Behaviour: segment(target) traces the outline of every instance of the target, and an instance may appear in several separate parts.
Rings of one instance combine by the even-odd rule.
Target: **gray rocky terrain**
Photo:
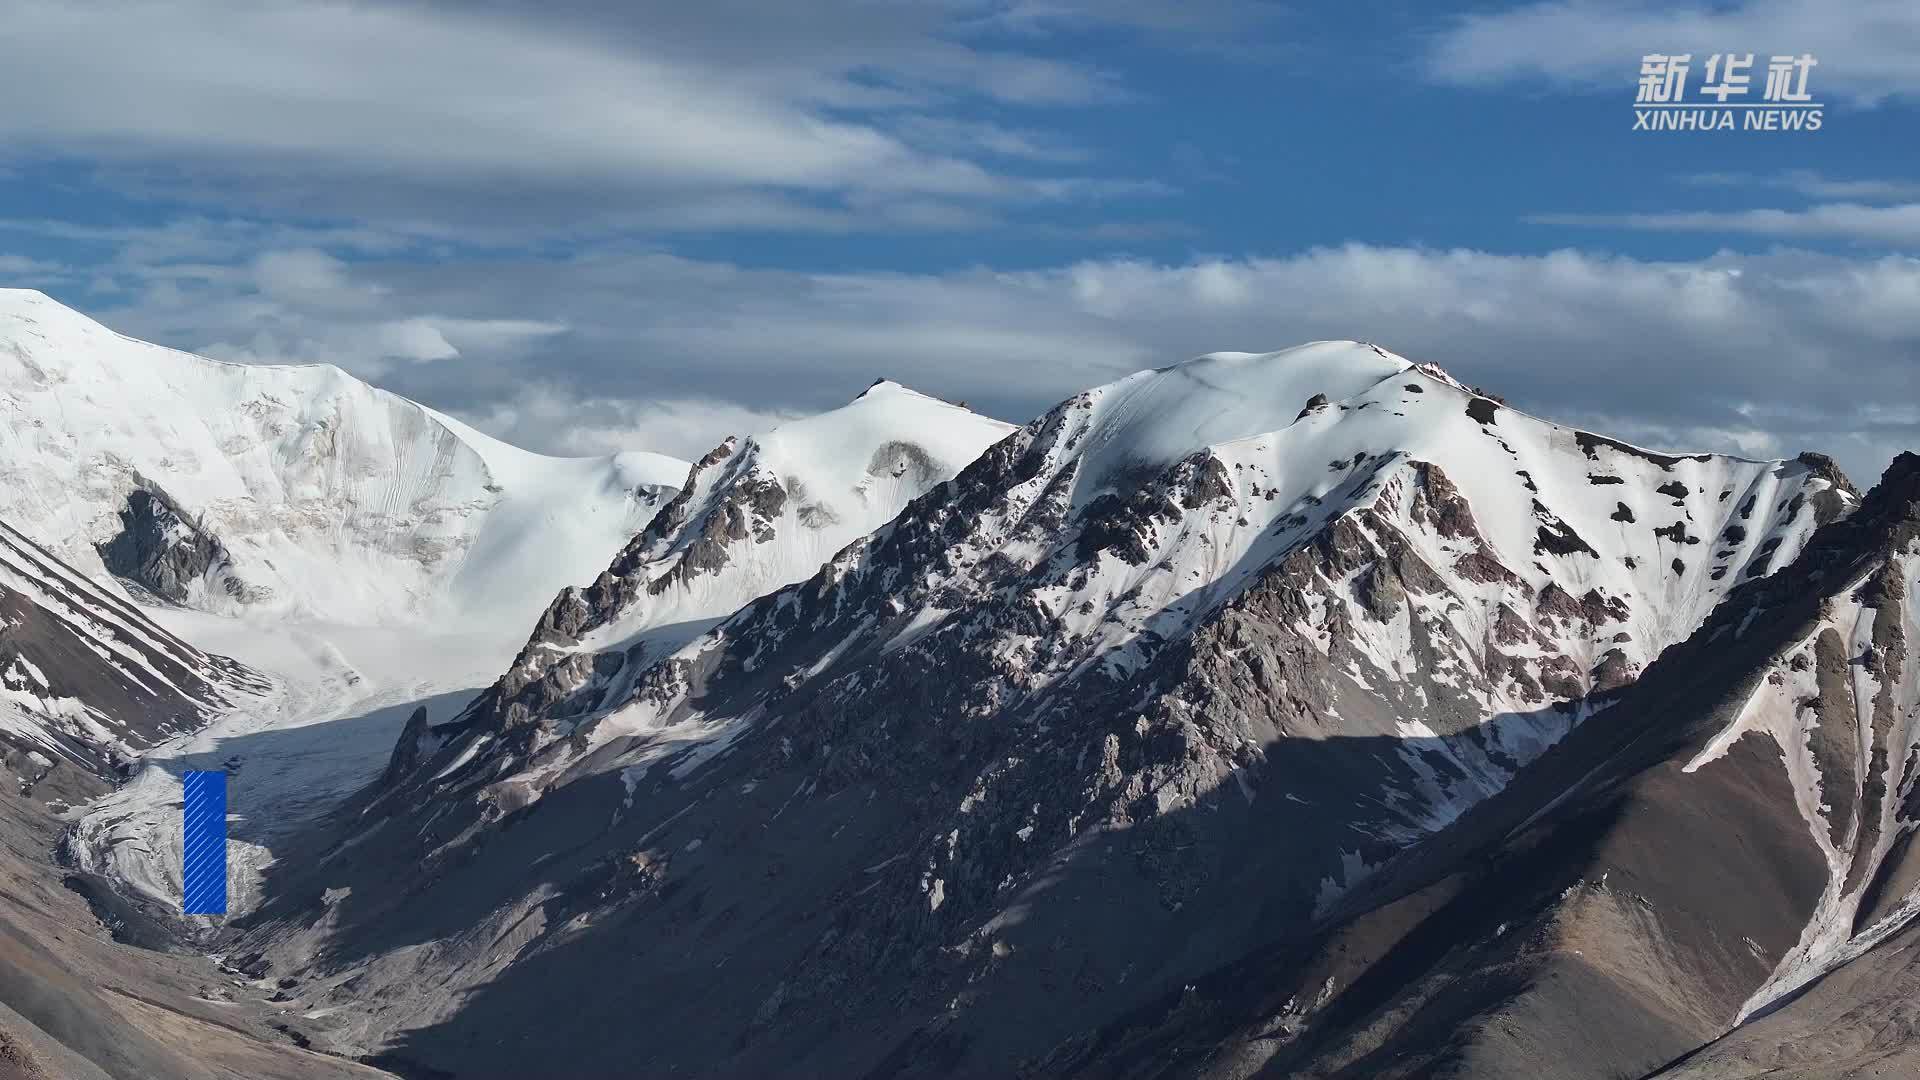
[[[111,882],[63,865],[64,810],[109,788],[125,765],[166,738],[194,730],[265,687],[260,675],[230,660],[202,652],[162,629],[120,596],[91,582],[5,524],[0,522],[0,744],[14,783],[0,789],[0,1076],[52,1080],[105,1078],[233,1078],[376,1077],[384,1073],[304,1049],[273,989],[209,957],[186,926],[148,913],[116,893]]]

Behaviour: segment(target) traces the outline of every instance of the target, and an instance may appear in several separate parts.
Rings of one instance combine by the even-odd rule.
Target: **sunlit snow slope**
[[[529,618],[564,585],[591,579],[685,479],[686,463],[648,452],[563,460],[520,451],[330,366],[272,366],[223,363],[129,339],[33,291],[0,289],[0,514],[84,573],[176,604],[224,613],[253,611],[356,624],[425,616]]]

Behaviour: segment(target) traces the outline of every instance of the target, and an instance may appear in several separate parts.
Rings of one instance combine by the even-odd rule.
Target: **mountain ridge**
[[[516,588],[525,646],[478,696],[379,697],[391,752],[329,746],[324,722],[249,742],[244,776],[298,782],[267,745],[331,754],[367,786],[306,783],[294,825],[244,813],[242,914],[204,939],[279,998],[315,1046],[413,1072],[484,1076],[536,1072],[560,1050],[582,1071],[651,1067],[719,1073],[1388,1077],[1442,1074],[1582,1080],[1598,1074],[1725,1080],[1830,1054],[1871,1064],[1880,1031],[1920,1031],[1898,998],[1920,895],[1920,662],[1920,457],[1904,454],[1864,497],[1824,455],[1772,460],[1650,449],[1532,416],[1488,392],[1364,342],[1323,341],[1269,353],[1213,353],[1087,389],[1016,429],[880,379],[839,409],[720,444],[642,513],[597,572],[576,572],[535,618],[523,577],[488,582],[487,528],[451,532],[444,596]],[[177,495],[181,483],[132,471],[104,503],[120,528],[93,548],[146,601],[244,610],[259,579],[231,509]],[[67,837],[78,862],[158,899],[171,887],[157,862],[168,779],[149,768]],[[428,493],[545,483],[548,467],[420,406],[455,456],[420,470]],[[286,687],[283,720],[307,725],[359,674],[330,660],[322,694]],[[88,585],[97,610],[140,613],[114,590]],[[394,606],[431,626],[435,607]]]
[[[324,873],[289,876],[244,941],[268,960],[326,945],[340,959],[327,984],[368,972],[443,985],[469,1004],[390,1010],[372,1030],[403,1030],[406,1054],[436,1067],[513,1069],[463,1054],[460,1043],[530,1005],[553,980],[628,980],[611,957],[642,954],[664,987],[696,976],[669,944],[690,933],[733,962],[701,978],[701,1005],[635,986],[627,1001],[667,1021],[655,1058],[750,1072],[801,1054],[818,1070],[856,1074],[922,1058],[962,1071],[1001,1072],[1230,957],[1273,926],[1309,925],[1405,851],[1449,828],[1637,678],[1642,665],[1705,618],[1723,593],[1792,559],[1817,526],[1852,507],[1850,489],[1826,463],[1660,454],[1528,417],[1448,377],[1360,343],[1334,343],[1278,354],[1217,354],[1078,394],[1007,437],[805,580],[760,598],[641,671],[617,699],[446,731],[354,803],[352,828],[316,842]],[[334,904],[318,938],[299,897],[359,890],[404,865],[425,868],[412,891]],[[1089,989],[1069,1003],[1058,998],[1057,954]],[[874,1033],[825,1048],[804,1033],[847,1025]],[[511,961],[483,951],[496,938],[514,941]],[[779,874],[779,902],[751,883]],[[438,940],[430,956],[393,944]]]

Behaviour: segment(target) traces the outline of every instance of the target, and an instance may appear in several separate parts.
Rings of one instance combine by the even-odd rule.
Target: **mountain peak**
[[[1856,549],[1901,548],[1909,541],[1920,536],[1920,454],[1903,450],[1888,466],[1879,482],[1860,497],[1857,509],[1836,526],[1846,545]]]
[[[1015,428],[882,378],[849,403],[824,414],[793,420],[743,441],[730,436],[696,464],[681,490],[588,587],[564,589],[544,613],[512,669],[477,699],[458,722],[463,728],[514,729],[533,742],[559,701],[615,700],[642,668],[760,596],[813,575],[821,565],[946,480]]]
[[[966,409],[965,403],[951,402],[939,397],[919,391],[895,380],[882,377],[876,379],[859,394],[849,401],[849,405],[867,401],[886,401],[921,400],[940,403],[956,408]]]
[[[1883,498],[1902,497],[1910,503],[1920,498],[1920,454],[1912,451],[1901,451],[1893,460],[1883,474],[1878,488],[1890,493]]]
[[[27,288],[0,288],[0,339],[24,333],[45,339],[49,331],[86,334],[112,334],[110,330],[91,317],[58,301],[43,291]]]
[[[877,391],[883,394],[904,391],[912,392],[910,388],[899,382],[882,376],[875,379],[858,395],[852,400],[857,400]]]

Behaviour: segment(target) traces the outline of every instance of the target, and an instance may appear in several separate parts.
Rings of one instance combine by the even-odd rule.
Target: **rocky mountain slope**
[[[68,800],[98,791],[139,754],[165,740],[200,727],[265,688],[263,677],[230,659],[204,653],[153,623],[142,611],[117,594],[91,581],[0,521],[0,748],[0,759],[19,780],[19,794],[43,786],[41,796]]]
[[[107,881],[54,860],[68,838],[54,814],[105,790],[137,756],[251,704],[269,688],[265,677],[231,660],[203,652],[163,629],[117,592],[91,581],[0,521],[0,761],[15,781],[0,791],[0,1075],[37,1078],[176,1077],[380,1077],[385,1073],[304,1050],[288,1037],[267,992],[221,972],[206,958],[175,946],[168,927],[154,923],[115,893]]]
[[[1117,1069],[1212,1077],[1276,1076],[1679,1077],[1898,1075],[1914,1012],[1903,1003],[1916,987],[1903,943],[1912,936],[1916,781],[1920,781],[1920,674],[1915,673],[1913,588],[1920,570],[1920,457],[1904,455],[1852,516],[1823,528],[1791,567],[1737,589],[1688,641],[1666,652],[1639,682],[1495,796],[1336,906],[1313,932],[1264,947],[1104,1029],[1061,1044],[1045,1062],[1045,1072],[1105,1076]]]
[[[369,386],[330,366],[272,366],[223,363],[125,338],[34,291],[0,289],[0,455],[9,465],[0,479],[0,515],[83,573],[153,600],[223,613],[254,612],[363,625],[434,616],[527,618],[561,587],[590,579],[681,485],[687,465],[661,455],[630,453],[591,459],[552,459],[510,447],[422,406]]]
[[[0,789],[0,1077],[49,1080],[392,1080],[388,1073],[304,1049],[292,1035],[284,1007],[270,1000],[273,988],[220,969],[204,954],[174,944],[166,927],[142,919],[101,882],[48,863],[47,852],[60,841],[59,824],[48,816],[37,789],[30,799]]]
[[[683,488],[590,585],[564,589],[544,613],[511,669],[444,731],[519,725],[525,717],[548,729],[562,717],[592,711],[602,702],[622,700],[633,676],[756,598],[811,576],[843,548],[894,517],[909,503],[949,478],[1015,428],[882,379],[840,409],[794,421],[743,441],[731,436],[697,463]]]
[[[313,971],[301,1000],[322,1010],[354,1002],[322,1037],[465,1075],[510,1075],[562,1044],[588,1072],[632,1059],[727,1075],[786,1068],[815,1073],[987,1073],[1080,1060],[1060,1048],[1265,945],[1332,918],[1404,857],[1528,775],[1557,740],[1610,726],[1592,719],[1739,586],[1793,561],[1819,524],[1843,516],[1856,498],[1829,463],[1660,454],[1539,420],[1382,350],[1349,341],[1265,354],[1221,354],[1121,380],[1062,402],[802,581],[757,600],[674,651],[550,707],[482,710],[434,739],[410,730],[387,773],[282,873],[242,945],[269,965]],[[607,993],[548,1009],[559,988],[583,984]],[[643,1039],[614,1014],[652,1017]]]

